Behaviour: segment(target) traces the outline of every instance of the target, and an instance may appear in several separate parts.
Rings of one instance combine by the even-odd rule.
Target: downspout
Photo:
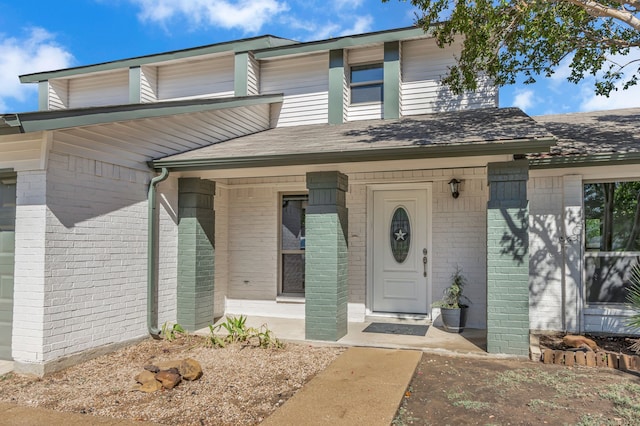
[[[157,290],[156,282],[157,280],[157,263],[155,254],[156,238],[156,186],[169,177],[169,173],[168,169],[163,167],[159,175],[151,179],[148,192],[148,242],[147,265],[147,325],[149,334],[155,339],[159,339],[160,331],[157,324],[157,305],[155,297]]]

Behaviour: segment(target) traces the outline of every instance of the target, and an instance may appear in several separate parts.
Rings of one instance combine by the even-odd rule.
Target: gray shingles
[[[488,108],[453,112],[449,112],[407,117],[397,120],[379,120],[352,122],[339,125],[330,125],[326,124],[277,128],[219,143],[192,151],[165,158],[174,161],[204,159],[231,159],[241,157],[282,156],[295,154],[355,152],[363,152],[376,149],[388,149],[420,146],[427,148],[454,145],[540,139],[552,138],[547,130],[517,108]]]
[[[542,116],[532,117],[538,122],[545,126],[547,130],[558,138],[557,146],[553,147],[550,153],[545,155],[531,155],[531,157],[552,156],[567,156],[614,153],[635,153],[640,152],[640,108],[631,108],[616,110]]]

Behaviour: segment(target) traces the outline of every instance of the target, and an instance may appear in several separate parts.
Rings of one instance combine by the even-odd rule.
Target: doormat
[[[389,334],[402,335],[425,336],[429,326],[425,325],[395,324],[397,323],[385,323],[373,322],[362,331],[365,332]]]

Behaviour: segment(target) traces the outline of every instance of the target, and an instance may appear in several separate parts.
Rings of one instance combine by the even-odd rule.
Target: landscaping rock
[[[154,365],[146,365],[145,367],[144,365],[144,370],[150,371],[150,372],[154,373],[154,374],[159,372],[160,370],[161,369]]]
[[[167,389],[173,389],[176,385],[180,383],[181,379],[180,374],[168,371],[162,370],[155,375],[155,379],[161,383],[161,386]]]
[[[144,371],[137,375],[135,377],[136,382],[143,384],[151,381],[155,381],[155,374],[150,371],[144,370]]]
[[[138,390],[146,393],[152,393],[161,390],[163,386],[159,381],[155,380],[141,384],[138,389]]]
[[[195,360],[190,358],[185,358],[182,362],[180,366],[180,373],[183,379],[190,381],[196,380],[200,378],[203,373],[202,368],[199,362]]]
[[[178,370],[179,370],[182,360],[171,360],[167,361],[163,361],[157,362],[153,365],[158,366],[159,370],[168,370],[174,368]]]

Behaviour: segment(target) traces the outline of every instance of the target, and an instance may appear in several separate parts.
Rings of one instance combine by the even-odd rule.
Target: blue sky
[[[0,113],[37,110],[37,85],[21,85],[17,75],[84,65],[198,46],[266,34],[306,41],[408,26],[414,23],[415,11],[408,3],[392,1],[384,4],[377,0],[66,0],[62,1],[40,0],[0,1]],[[588,79],[578,85],[567,82],[568,68],[562,65],[556,74],[533,85],[517,85],[500,88],[500,106],[518,106],[531,115],[610,109],[640,106],[640,85],[625,91],[614,92],[610,98],[598,97],[593,94],[593,79]]]

